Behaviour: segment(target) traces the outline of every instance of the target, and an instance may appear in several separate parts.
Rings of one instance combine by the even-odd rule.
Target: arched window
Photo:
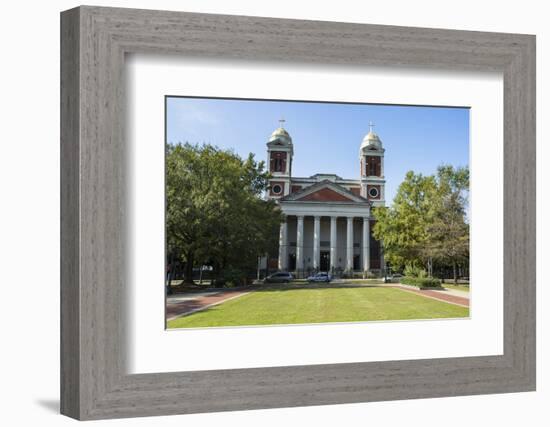
[[[367,172],[367,176],[381,176],[381,160],[379,156],[367,156],[366,160]]]
[[[270,165],[270,171],[273,172],[285,172],[286,170],[286,152],[272,152],[271,154]]]

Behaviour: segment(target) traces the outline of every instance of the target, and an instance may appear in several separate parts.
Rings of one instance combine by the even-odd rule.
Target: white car
[[[329,283],[332,279],[332,278],[330,274],[325,272],[319,272],[307,278],[308,283],[309,282],[324,282]]]
[[[397,274],[390,275],[385,278],[385,283],[399,283],[404,276],[402,274],[396,273]]]

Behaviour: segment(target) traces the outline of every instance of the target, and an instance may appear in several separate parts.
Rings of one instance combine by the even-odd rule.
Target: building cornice
[[[309,183],[314,184],[320,182],[324,182],[318,180],[314,178],[306,177],[294,177],[293,175],[292,179],[293,183],[296,182],[296,184],[303,183]],[[337,184],[352,185],[360,185],[360,180],[354,179],[349,179],[341,178],[343,179],[338,179],[334,181],[329,181]]]

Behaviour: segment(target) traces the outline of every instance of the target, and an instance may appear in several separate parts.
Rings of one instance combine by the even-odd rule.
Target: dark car
[[[330,282],[332,278],[330,274],[325,272],[319,272],[307,278],[308,283],[309,282]]]
[[[266,283],[287,283],[293,280],[293,277],[291,273],[285,272],[278,272],[270,275],[265,278],[264,281]]]

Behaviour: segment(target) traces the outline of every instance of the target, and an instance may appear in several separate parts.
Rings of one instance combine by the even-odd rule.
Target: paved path
[[[167,296],[167,303],[172,304],[183,301],[194,300],[201,297],[214,295],[220,293],[220,290],[210,290],[212,291],[194,292],[189,292],[172,294]]]
[[[251,292],[249,291],[213,291],[213,292],[178,294],[167,297],[166,315],[167,321],[186,315],[200,311],[212,306],[217,305],[228,300],[236,298]]]
[[[393,285],[389,285],[389,286],[420,295],[430,298],[465,307],[469,307],[469,297],[459,296],[454,292],[451,292],[447,290],[421,290],[415,287],[398,284]]]
[[[455,295],[459,297],[466,298],[470,299],[470,292],[466,291],[458,290],[454,289],[446,288],[444,284],[442,285],[445,289],[444,293],[445,292],[451,295]]]

